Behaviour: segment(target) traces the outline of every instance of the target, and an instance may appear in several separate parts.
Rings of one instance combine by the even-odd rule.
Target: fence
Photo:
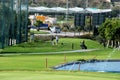
[[[12,45],[21,43],[27,41],[27,35],[28,37],[27,33],[28,34],[27,28],[28,12],[28,0],[0,0],[0,48],[4,48],[8,46],[12,46]]]

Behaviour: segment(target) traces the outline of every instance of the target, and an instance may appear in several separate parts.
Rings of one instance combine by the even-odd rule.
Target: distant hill
[[[66,0],[29,0],[30,7],[31,6],[40,6],[53,7],[66,7]],[[105,1],[107,0],[88,0],[88,7],[102,8],[110,8],[110,3],[108,2]],[[83,9],[86,5],[86,0],[68,0],[69,2],[69,7],[83,7]]]

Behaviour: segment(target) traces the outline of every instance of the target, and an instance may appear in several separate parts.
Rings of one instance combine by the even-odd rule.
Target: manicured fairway
[[[120,74],[114,73],[97,73],[81,72],[64,72],[60,71],[62,72],[58,71],[39,71],[41,72],[37,71],[12,71],[14,72],[10,71],[2,71],[4,72],[0,72],[0,80],[120,80],[120,76],[119,76]]]
[[[66,62],[69,62],[81,59],[94,59],[92,58],[99,59],[120,59],[120,51],[116,50],[115,51],[111,49],[101,49],[103,50],[99,50],[90,52],[81,52],[75,53],[59,54],[50,54],[34,55],[26,55],[28,54],[24,55],[6,55],[0,56],[0,70],[48,70],[52,68],[49,68],[55,66],[61,64],[62,64]],[[48,68],[46,68],[46,58],[47,60],[47,66]],[[109,56],[110,54],[110,58]]]

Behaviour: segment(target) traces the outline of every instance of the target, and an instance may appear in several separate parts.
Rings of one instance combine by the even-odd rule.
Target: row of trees
[[[108,19],[99,27],[98,32],[99,30],[99,35],[103,37],[102,38],[106,40],[106,43],[107,47],[111,46],[112,47],[116,47],[120,46],[120,19],[112,18],[114,19]]]

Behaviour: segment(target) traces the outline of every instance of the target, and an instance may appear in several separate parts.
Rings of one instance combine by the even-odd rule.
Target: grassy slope
[[[6,48],[1,52],[53,52],[58,51],[56,52],[61,51],[72,50],[72,42],[74,45],[74,50],[76,50],[80,49],[80,42],[84,39],[80,39],[66,38],[62,38],[60,39],[59,40],[59,44],[57,45],[53,45],[52,46],[51,41],[42,42],[30,43],[25,43],[11,47]],[[98,48],[102,48],[101,44],[100,46],[99,43],[91,40],[86,39],[88,40],[85,40],[85,43],[89,49]],[[61,43],[64,43],[64,45],[61,45]]]

